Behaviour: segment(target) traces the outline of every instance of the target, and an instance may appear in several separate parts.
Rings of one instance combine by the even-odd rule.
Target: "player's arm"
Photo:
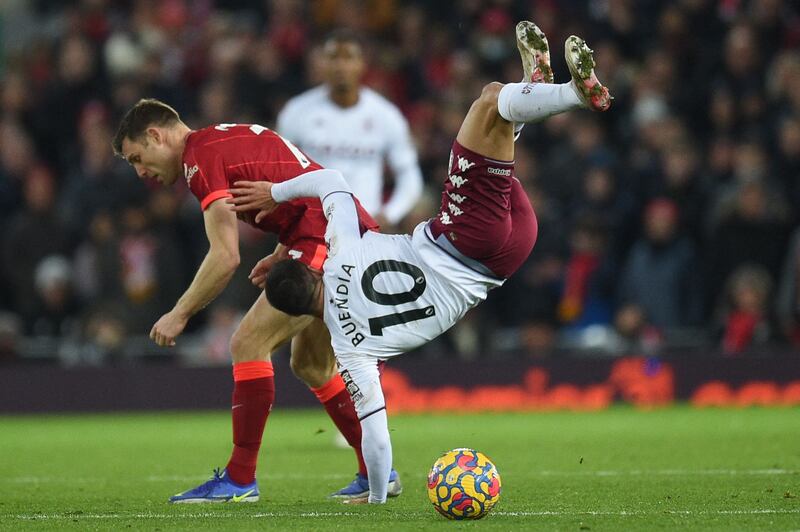
[[[395,182],[394,190],[382,210],[382,215],[389,223],[394,225],[401,221],[416,204],[420,198],[423,190],[423,178],[418,163],[417,154],[406,121],[398,112],[393,120],[389,120],[390,133],[387,160],[388,164],[392,171]]]
[[[191,284],[170,312],[161,317],[151,330],[150,336],[159,346],[168,346],[175,345],[175,338],[182,333],[190,317],[197,313],[219,295],[229,282],[240,262],[237,218],[223,202],[215,201],[204,212],[204,223],[210,247]]]
[[[258,261],[249,274],[249,278],[253,284],[261,289],[264,289],[266,277],[272,266],[276,263],[289,257],[287,247],[279,242],[271,254]]]
[[[358,216],[351,188],[339,171],[330,169],[323,169],[308,172],[292,179],[276,184],[264,181],[238,181],[230,191],[234,196],[226,201],[232,205],[232,210],[238,212],[256,209],[260,211],[256,218],[256,222],[276,208],[278,204],[295,199],[307,197],[316,197],[320,199],[328,224],[327,234],[335,235],[338,241],[359,240],[361,236]]]

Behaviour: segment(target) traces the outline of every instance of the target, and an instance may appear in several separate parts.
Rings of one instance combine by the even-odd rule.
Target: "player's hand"
[[[288,258],[288,250],[281,248],[280,251],[277,251],[257,262],[249,275],[249,278],[254,285],[263,290],[265,287],[266,276],[274,264],[281,260]]]
[[[254,222],[258,223],[278,206],[272,196],[271,191],[273,183],[266,181],[238,181],[234,183],[234,188],[229,189],[233,197],[228,199],[227,203],[232,205],[232,210],[236,212],[241,212],[253,210],[259,210]]]
[[[189,319],[185,317],[173,310],[161,317],[155,324],[151,330],[150,337],[158,345],[171,347],[175,345],[175,338],[182,333]]]

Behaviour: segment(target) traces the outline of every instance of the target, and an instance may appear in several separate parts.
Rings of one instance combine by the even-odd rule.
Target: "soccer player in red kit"
[[[225,287],[239,265],[238,217],[224,202],[234,181],[260,181],[281,182],[321,167],[292,144],[267,128],[259,125],[219,124],[192,131],[171,107],[155,99],[142,99],[125,114],[113,141],[113,150],[133,166],[140,178],[154,180],[166,186],[172,185],[182,176],[200,203],[210,247],[191,284],[172,309],[157,321],[149,335],[159,346],[173,346],[190,318],[211,302]],[[204,484],[170,498],[171,502],[258,501],[259,492],[255,477],[257,459],[265,424],[274,400],[274,384],[271,352],[291,338],[291,365],[293,372],[311,388],[357,455],[360,470],[354,481],[332,496],[345,498],[362,495],[366,469],[361,452],[361,429],[351,399],[336,369],[328,331],[321,319],[290,316],[273,308],[262,293],[239,324],[230,342],[234,384],[232,399],[233,451],[227,466]],[[291,256],[312,268],[320,271],[326,255],[324,237],[326,222],[319,199],[303,199],[290,202],[262,218],[256,210],[237,214],[243,221],[264,231],[276,233],[280,242],[274,253],[258,262],[249,275],[253,283],[263,287],[266,274],[274,262]],[[360,231],[377,230],[376,222],[359,206]],[[388,488],[397,496],[402,489],[396,471]]]

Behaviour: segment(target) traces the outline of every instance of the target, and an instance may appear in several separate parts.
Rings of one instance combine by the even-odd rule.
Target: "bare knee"
[[[475,103],[483,106],[487,106],[496,109],[500,92],[504,85],[498,82],[491,82],[483,87],[481,94]]]
[[[298,378],[310,387],[317,388],[324,385],[332,378],[335,373],[335,363],[320,356],[307,356],[307,353],[296,352],[293,348],[290,360],[290,366],[293,373]]]
[[[305,327],[310,318],[289,316],[271,307],[262,292],[262,294],[243,318],[233,335],[230,342],[230,350],[234,363],[261,360],[268,360],[273,352]]]
[[[252,342],[248,340],[248,336],[245,330],[240,326],[232,336],[229,343],[229,347],[232,359],[234,363],[246,362],[258,360],[265,360],[269,358],[270,352],[260,352],[253,348]]]
[[[266,328],[260,330],[256,330],[249,326],[248,322],[243,320],[232,336],[229,345],[232,358],[234,363],[262,360],[269,360],[272,352],[278,348],[282,342],[277,333]]]

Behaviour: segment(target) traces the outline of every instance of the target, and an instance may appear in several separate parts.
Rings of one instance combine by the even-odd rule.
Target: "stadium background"
[[[776,0],[586,1],[275,1],[89,0],[69,2],[6,0],[0,7],[0,359],[5,384],[0,409],[91,408],[110,404],[85,393],[101,374],[107,387],[144,399],[118,407],[226,405],[229,388],[222,384],[213,399],[186,393],[175,403],[160,401],[177,380],[165,378],[160,388],[154,375],[177,371],[187,383],[230,381],[197,366],[229,371],[228,340],[240,316],[258,294],[245,278],[252,263],[271,251],[275,241],[242,225],[242,267],[221,297],[194,319],[174,350],[157,348],[146,336],[152,325],[184,291],[207,248],[200,208],[181,182],[172,191],[144,185],[125,162],[113,157],[109,141],[122,113],[141,97],[158,97],[174,105],[192,128],[222,122],[273,124],[285,100],[319,82],[318,43],[333,28],[352,27],[366,36],[369,70],[364,82],[397,103],[410,123],[426,181],[426,197],[396,231],[407,231],[434,211],[450,145],[470,102],[489,80],[517,81],[521,74],[512,29],[519,19],[534,19],[549,36],[557,82],[568,79],[561,46],[568,34],[582,35],[595,50],[599,76],[617,97],[610,113],[573,112],[527,128],[517,145],[516,167],[539,217],[540,239],[526,266],[448,334],[398,366],[421,383],[463,384],[464,376],[539,397],[558,382],[576,384],[544,405],[594,407],[613,399],[656,401],[697,397],[698,388],[679,383],[727,379],[705,394],[713,401],[799,402],[800,312],[800,11],[795,3]],[[311,398],[283,367],[282,397]],[[487,382],[486,363],[506,369]],[[52,392],[43,396],[28,389],[35,374],[38,389]],[[33,395],[45,402],[31,408]]]

